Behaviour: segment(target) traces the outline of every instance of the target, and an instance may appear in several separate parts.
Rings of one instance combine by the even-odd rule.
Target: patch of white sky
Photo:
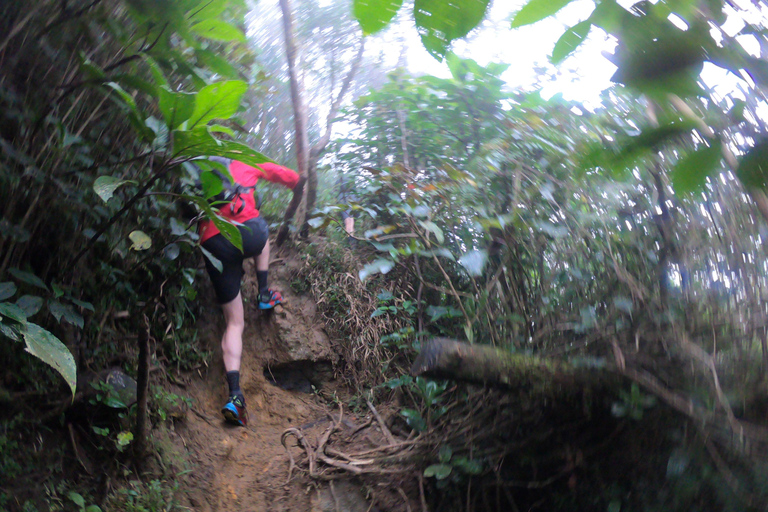
[[[612,86],[611,77],[617,68],[604,56],[613,53],[617,40],[594,25],[583,45],[557,67],[549,62],[549,57],[557,41],[566,29],[588,18],[595,6],[594,0],[573,0],[555,15],[534,24],[514,29],[510,28],[511,17],[529,0],[494,0],[491,5],[486,19],[464,39],[455,41],[450,49],[460,57],[473,59],[484,66],[492,62],[507,63],[509,67],[502,76],[509,89],[540,90],[545,100],[559,93],[564,99],[581,103],[590,110],[600,105],[601,93]],[[374,55],[381,55],[384,67],[394,69],[405,55],[408,70],[415,75],[431,75],[444,78],[451,77],[447,64],[437,60],[424,49],[410,12],[403,7],[395,20],[385,31],[369,38],[366,51]],[[740,33],[747,23],[765,26],[768,19],[768,7],[763,1],[756,4],[749,0],[731,0],[739,9],[726,5],[727,21],[719,28],[712,27],[712,35],[718,43],[724,36],[734,37],[751,56],[760,57],[760,44],[754,35]],[[716,101],[727,97],[742,99],[753,84],[746,72],[738,76],[708,62],[703,67],[701,78],[712,91]],[[249,34],[258,38],[265,26],[281,22],[277,0],[259,0],[251,16]],[[674,14],[669,19],[682,30],[687,28],[685,21]],[[628,9],[638,0],[619,0],[619,4]],[[763,104],[757,113],[762,117],[768,117],[768,106]],[[320,0],[320,4],[329,3],[336,0]]]
[[[558,93],[568,100],[583,102],[588,108],[600,103],[600,94],[612,85],[610,79],[617,68],[603,55],[613,53],[617,40],[594,25],[585,42],[561,64],[553,66],[548,59],[557,41],[566,29],[588,18],[595,6],[593,0],[574,0],[555,15],[532,25],[510,29],[511,16],[526,4],[528,0],[496,1],[491,5],[487,18],[465,39],[454,42],[451,50],[462,58],[472,58],[483,66],[495,61],[511,65],[502,76],[510,89],[527,89],[540,88],[543,97],[548,98]],[[450,72],[446,64],[435,59],[424,49],[410,15],[399,17],[399,24],[380,37],[371,47],[383,49],[389,53],[388,62],[394,65],[398,58],[403,44],[407,47],[407,66],[413,74],[428,74],[444,78],[450,77]],[[761,55],[759,42],[754,35],[737,35],[748,22],[760,25],[768,18],[768,7],[764,4],[756,5],[749,0],[733,0],[740,11],[726,5],[727,22],[720,28],[728,37],[734,37],[754,57]],[[701,78],[721,98],[732,94],[739,98],[738,84],[743,81],[752,86],[748,75],[736,76],[711,63],[705,63]],[[670,20],[683,30],[687,28],[685,21],[673,14]],[[619,0],[622,6],[629,9],[637,0]],[[718,29],[713,28],[712,32],[717,42],[723,38]]]
[[[599,101],[600,93],[611,86],[610,78],[617,68],[603,55],[612,53],[617,41],[597,27],[593,26],[586,41],[568,58],[558,66],[551,65],[548,58],[556,42],[566,29],[589,17],[595,6],[593,0],[574,0],[553,16],[534,24],[514,29],[509,28],[511,18],[528,0],[497,0],[492,2],[486,19],[465,39],[455,41],[451,50],[460,57],[473,59],[483,66],[495,61],[509,64],[509,68],[502,76],[509,88],[531,89],[540,86],[545,99],[559,92],[566,99],[591,104]],[[403,44],[406,48],[407,68],[414,74],[428,74],[444,78],[450,77],[450,72],[446,64],[435,59],[423,48],[411,14],[403,7],[394,24],[383,33],[372,37],[368,45],[368,52],[383,53],[385,64],[394,67],[398,64]],[[768,7],[761,1],[758,6],[750,0],[732,0],[739,8],[739,12],[727,5],[725,9],[727,20],[720,29],[728,36],[735,38],[754,57],[760,56],[760,45],[755,36],[746,34],[737,36],[747,23],[764,24],[768,16]],[[721,97],[732,94],[741,80],[753,85],[746,74],[738,77],[710,63],[705,63],[701,78]],[[260,0],[253,11],[249,33],[257,36],[264,24],[280,23],[277,0]],[[687,28],[684,20],[673,14],[669,19],[682,29]],[[619,0],[620,4],[629,9],[637,0]],[[717,42],[723,37],[714,27],[712,33]],[[336,0],[320,0],[321,5]]]

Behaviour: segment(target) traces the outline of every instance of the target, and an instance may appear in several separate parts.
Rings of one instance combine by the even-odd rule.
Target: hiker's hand
[[[300,176],[300,177],[296,185],[292,190],[294,194],[294,195],[302,193],[306,180],[305,176]]]

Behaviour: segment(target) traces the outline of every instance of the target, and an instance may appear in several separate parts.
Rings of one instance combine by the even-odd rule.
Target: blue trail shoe
[[[273,309],[276,305],[281,304],[283,299],[280,292],[268,289],[266,294],[260,294],[260,301],[258,307],[260,310],[264,310]]]
[[[242,426],[247,426],[248,420],[244,399],[242,396],[231,396],[222,409],[222,413],[226,421],[229,423]]]

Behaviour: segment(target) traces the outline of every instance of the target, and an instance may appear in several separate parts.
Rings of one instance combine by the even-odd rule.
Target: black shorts
[[[267,222],[260,216],[242,223],[238,228],[242,236],[243,248],[242,252],[232,244],[220,233],[205,241],[202,246],[217,258],[222,263],[222,272],[218,271],[207,258],[204,258],[207,270],[212,282],[218,302],[222,304],[229,302],[235,298],[240,291],[241,282],[244,272],[242,264],[244,259],[260,255],[265,246],[269,235]]]

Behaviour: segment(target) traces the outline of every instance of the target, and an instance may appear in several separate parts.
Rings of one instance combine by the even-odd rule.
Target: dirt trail
[[[289,460],[281,443],[281,434],[289,427],[316,423],[316,427],[307,429],[314,435],[314,428],[325,428],[326,409],[312,393],[282,390],[264,377],[264,368],[296,357],[317,360],[328,358],[330,346],[320,326],[314,324],[314,306],[305,298],[293,296],[290,289],[287,264],[279,262],[270,268],[271,285],[283,292],[287,302],[283,314],[259,312],[255,306],[256,287],[253,268],[247,265],[243,294],[246,304],[246,324],[241,371],[241,382],[248,408],[250,423],[247,428],[228,426],[218,412],[226,399],[226,387],[219,343],[223,322],[217,309],[212,306],[210,314],[199,320],[201,341],[214,350],[209,370],[179,392],[194,399],[194,405],[184,421],[178,422],[169,439],[186,458],[190,472],[186,477],[182,495],[186,506],[200,512],[233,511],[289,511],[294,512],[323,511],[322,496],[316,492],[304,476],[296,476],[287,483]]]

